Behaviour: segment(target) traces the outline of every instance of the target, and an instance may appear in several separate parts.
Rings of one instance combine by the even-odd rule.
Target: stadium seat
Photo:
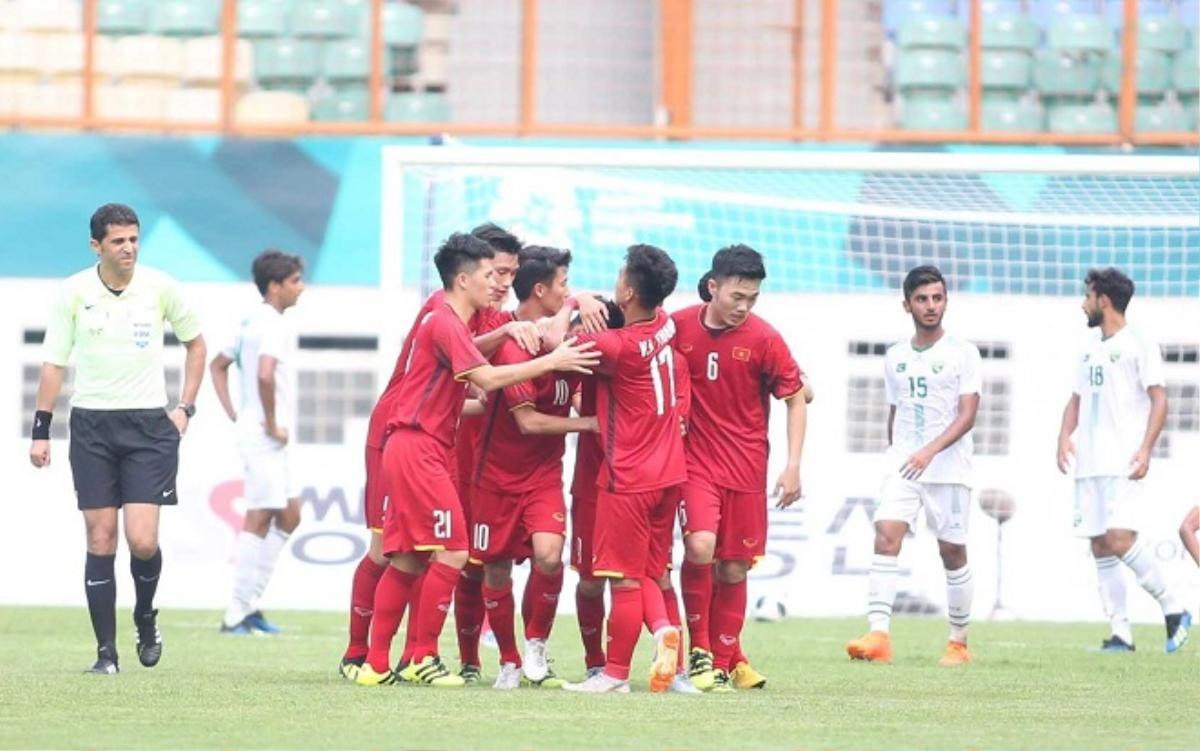
[[[909,130],[960,130],[967,127],[967,119],[965,111],[952,98],[918,98],[906,97],[901,103],[899,122],[901,128]]]
[[[94,110],[97,116],[104,119],[129,121],[136,120],[159,120],[163,118],[164,105],[167,93],[170,89],[166,85],[144,82],[135,83],[107,84],[96,86],[93,95]]]
[[[995,15],[984,17],[981,34],[981,43],[984,48],[993,49],[1010,49],[1031,51],[1038,46],[1040,33],[1030,17],[1026,15]]]
[[[15,31],[0,35],[0,75],[9,80],[17,80],[40,77],[40,67],[37,62],[37,41],[38,35],[25,33],[20,31]],[[23,74],[18,77],[11,74]]]
[[[1043,126],[1043,116],[1039,108],[1035,105],[1017,100],[985,99],[981,104],[981,128],[986,131],[1017,132],[1040,132]]]
[[[405,72],[396,71],[398,75],[406,75],[419,71],[421,82],[427,85],[433,84],[445,88],[449,79],[448,51],[439,45],[422,45],[418,51],[416,67]],[[400,63],[396,63],[396,68],[400,68]]]
[[[1138,27],[1138,45],[1140,49],[1159,51],[1172,54],[1179,52],[1187,46],[1187,31],[1178,18],[1172,15],[1140,16]]]
[[[160,0],[154,4],[153,28],[157,33],[170,36],[196,36],[217,34],[220,29],[220,5],[218,0]]]
[[[1065,52],[1088,53],[1105,53],[1113,49],[1115,39],[1111,28],[1100,15],[1064,15],[1054,21],[1048,32],[1047,45],[1050,49]]]
[[[174,123],[215,123],[221,121],[221,93],[217,88],[185,88],[170,90],[165,95],[163,116],[166,121]]]
[[[422,42],[438,44],[449,44],[451,35],[452,17],[449,13],[431,13],[424,14],[422,29]]]
[[[384,116],[388,122],[410,122],[441,123],[450,121],[449,105],[443,92],[405,92],[393,93],[386,102]]]
[[[98,0],[97,9],[97,28],[99,33],[111,35],[138,34],[146,34],[150,27],[150,7],[144,0]]]
[[[945,50],[919,49],[903,49],[898,52],[895,68],[895,84],[898,89],[919,88],[956,89],[962,86],[965,80],[965,69],[961,55]]]
[[[953,3],[949,0],[884,0],[883,7],[883,23],[887,34],[894,34],[908,18],[920,16],[953,16]]]
[[[1174,58],[1172,79],[1174,88],[1180,95],[1191,94],[1200,94],[1200,60],[1197,56],[1197,50],[1193,47],[1183,51]]]
[[[255,78],[266,88],[289,90],[293,91],[306,89],[317,76],[318,72],[317,46],[314,42],[285,38],[256,41],[253,53]]]
[[[981,0],[981,11],[984,18],[991,16],[1010,16],[1020,14],[1024,11],[1022,0]],[[957,2],[958,16],[964,25],[969,27],[972,2]]]
[[[353,86],[333,90],[318,98],[312,112],[313,121],[330,122],[360,122],[365,121],[369,118],[370,106],[368,89],[360,86]]]
[[[369,79],[371,67],[371,53],[369,43],[364,39],[341,39],[328,42],[323,45],[322,66],[322,73],[332,83],[349,82],[356,81],[361,83]],[[385,47],[381,72],[387,76],[390,62]]]
[[[178,79],[182,67],[183,43],[178,39],[152,35],[123,36],[114,40],[111,48],[102,54],[97,49],[97,70],[103,74],[129,81],[157,81]]]
[[[1068,54],[1043,49],[1035,58],[1034,71],[1034,84],[1044,96],[1091,97],[1099,87],[1100,79],[1100,63],[1092,58],[1084,59]]]
[[[897,41],[901,48],[930,48],[960,50],[966,47],[966,29],[956,18],[949,16],[922,16],[908,19],[901,25],[897,37]]]
[[[1125,12],[1124,0],[1103,0],[1104,14],[1112,27],[1118,30],[1123,29]],[[1158,16],[1170,14],[1171,10],[1170,0],[1139,0],[1138,13],[1140,18],[1153,15]]]
[[[15,108],[17,116],[24,118],[76,118],[82,116],[83,102],[82,82],[78,81],[61,81],[39,85],[27,84],[17,88]]]
[[[1180,132],[1188,130],[1185,111],[1174,102],[1163,101],[1156,104],[1140,103],[1136,110],[1134,128],[1136,132]]]
[[[286,14],[287,6],[279,0],[238,0],[237,29],[239,36],[250,38],[261,38],[286,35]]]
[[[320,39],[328,39],[349,36],[353,34],[350,22],[351,18],[345,7],[337,0],[300,0],[293,8],[291,16],[291,32],[297,36]]]
[[[406,2],[390,2],[385,4],[383,14],[383,36],[386,45],[394,47],[415,47],[420,44],[424,31],[424,13],[421,8]]]
[[[29,31],[49,32],[64,31],[82,31],[82,6],[80,0],[14,0],[6,10],[13,15],[13,27]]]
[[[1058,19],[1066,15],[1080,14],[1084,15],[1095,14],[1098,8],[1096,0],[1032,0],[1028,4],[1033,18],[1040,28],[1048,31]]]
[[[38,67],[43,75],[52,77],[78,75],[82,73],[84,59],[84,37],[82,33],[73,32],[69,33],[47,34],[37,34],[37,55]]]
[[[1116,111],[1106,103],[1089,102],[1085,103],[1070,102],[1053,104],[1047,107],[1047,118],[1048,128],[1051,132],[1067,134],[1105,133],[1115,132],[1118,128]]]
[[[1154,96],[1164,94],[1171,86],[1171,60],[1165,53],[1150,49],[1138,48],[1136,62],[1135,90],[1138,96]],[[1114,53],[1105,59],[1102,68],[1102,84],[1109,94],[1115,96],[1119,95],[1122,83],[1122,58]]]
[[[309,107],[307,97],[297,93],[284,91],[260,91],[247,94],[240,98],[235,107],[234,116],[235,122],[240,125],[256,125],[275,124],[280,125],[299,124],[309,121]]]
[[[980,70],[981,84],[984,89],[1002,89],[1023,90],[1028,89],[1032,78],[1032,60],[1028,54],[1017,51],[984,49],[981,54],[981,65]]]
[[[223,39],[219,36],[205,36],[185,40],[183,44],[181,75],[183,81],[191,83],[215,83],[221,81],[223,60]],[[253,60],[253,47],[249,40],[237,39],[234,66],[234,80],[240,84],[248,84],[252,78]]]

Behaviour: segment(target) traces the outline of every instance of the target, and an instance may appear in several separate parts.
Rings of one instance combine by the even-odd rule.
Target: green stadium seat
[[[406,2],[389,2],[384,5],[383,20],[384,29],[383,34],[385,44],[392,47],[415,47],[419,45],[423,35],[424,13],[421,8]]]
[[[150,26],[150,18],[149,7],[144,0],[99,0],[96,11],[97,29],[100,34],[111,35],[140,34],[147,33]]]
[[[981,84],[984,89],[1010,89],[1023,90],[1029,88],[1032,77],[1032,59],[1027,53],[1019,51],[984,49],[981,55],[981,66],[980,70]]]
[[[313,42],[288,38],[276,38],[257,41],[254,46],[254,65],[255,77],[262,86],[271,90],[294,91],[305,90],[318,75],[318,54],[317,45]]]
[[[154,5],[153,27],[157,33],[169,36],[197,36],[218,34],[220,27],[220,0],[159,0]]]
[[[418,47],[388,47],[392,66],[392,74],[396,76],[409,76],[419,71],[420,56]]]
[[[900,128],[910,130],[962,130],[968,125],[965,111],[951,98],[947,97],[940,98],[906,97],[902,100],[899,121]]]
[[[351,26],[351,15],[339,0],[300,0],[293,8],[291,19],[291,31],[295,36],[325,39],[352,36],[354,32]]]
[[[1092,58],[1084,58],[1045,49],[1037,55],[1034,65],[1034,84],[1043,95],[1059,97],[1090,97],[1099,88],[1100,78],[1100,62]]]
[[[369,42],[364,39],[342,39],[325,43],[322,59],[322,71],[325,77],[332,82],[360,81],[365,82],[370,76],[371,59]],[[385,47],[381,71],[383,75],[389,75],[390,55]]]
[[[237,7],[237,29],[240,36],[250,38],[261,38],[283,36],[287,33],[286,12],[288,7],[279,0],[239,0]]]
[[[1180,101],[1184,114],[1184,118],[1185,130],[1195,130],[1200,129],[1200,97],[1194,95],[1180,96]]]
[[[1187,32],[1182,22],[1174,15],[1144,15],[1139,19],[1138,28],[1138,44],[1140,49],[1172,53],[1178,52],[1187,46]]]
[[[385,119],[390,122],[441,123],[450,121],[449,105],[444,92],[399,92],[391,95],[385,106]]]
[[[1171,102],[1165,101],[1155,104],[1140,103],[1136,110],[1134,128],[1136,132],[1169,132],[1176,133],[1188,130],[1185,111]]]
[[[360,122],[365,121],[369,118],[370,110],[369,93],[366,88],[358,86],[337,89],[322,96],[318,99],[312,111],[312,119],[316,121],[329,122]]]
[[[1135,84],[1136,91],[1139,96],[1158,95],[1165,93],[1171,86],[1171,64],[1169,56],[1161,51],[1139,48],[1137,52]],[[1102,69],[1102,82],[1105,89],[1113,96],[1119,95],[1122,82],[1122,60],[1120,55],[1112,54],[1105,59]]]
[[[958,19],[948,16],[925,15],[908,18],[900,27],[897,38],[900,48],[931,48],[955,50],[963,50],[966,45],[966,30]]]
[[[1027,15],[998,15],[984,17],[981,33],[981,45],[987,49],[1005,49],[1031,51],[1039,45],[1040,32],[1033,20]]]
[[[984,131],[1017,132],[1040,132],[1043,127],[1043,117],[1038,107],[1017,100],[985,99],[981,104],[981,126]]]
[[[895,84],[898,89],[921,88],[957,89],[965,83],[965,68],[961,55],[948,50],[936,49],[902,49],[898,51],[895,67]]]
[[[1112,133],[1116,131],[1118,126],[1116,112],[1112,107],[1106,104],[1092,102],[1084,103],[1072,102],[1068,103],[1052,103],[1047,109],[1047,129],[1052,132],[1067,134]]]
[[[1197,56],[1197,51],[1194,47],[1185,49],[1175,56],[1172,75],[1174,88],[1181,94],[1195,94],[1200,93],[1200,60]]]
[[[1065,15],[1055,20],[1048,31],[1047,44],[1050,49],[1064,52],[1093,53],[1106,53],[1114,48],[1115,40],[1112,30],[1101,15]]]

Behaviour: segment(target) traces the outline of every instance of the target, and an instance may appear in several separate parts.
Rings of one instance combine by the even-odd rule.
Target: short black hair
[[[1135,290],[1135,284],[1129,277],[1115,267],[1109,267],[1102,269],[1094,268],[1089,271],[1085,279],[1085,283],[1097,296],[1104,295],[1108,297],[1113,307],[1120,313],[1124,313]]]
[[[718,281],[734,277],[752,280],[762,280],[766,278],[766,270],[761,254],[749,246],[742,244],[735,244],[720,249],[713,257],[711,275]]]
[[[470,234],[479,239],[489,244],[495,252],[511,253],[515,255],[519,254],[522,248],[522,241],[511,233],[492,222],[487,222],[472,229]]]
[[[271,248],[264,251],[255,258],[252,264],[252,273],[255,284],[261,295],[266,295],[270,282],[281,283],[296,273],[303,270],[303,260],[300,256],[288,254],[278,249]]]
[[[571,254],[569,250],[545,246],[530,245],[523,248],[518,256],[519,266],[511,284],[518,301],[524,301],[529,298],[536,284],[540,283],[547,284],[552,283],[559,268],[568,267],[571,261]]]
[[[640,303],[647,308],[656,308],[674,291],[678,278],[678,272],[675,263],[665,251],[655,246],[646,244],[637,244],[629,247],[627,251],[625,266],[626,281],[633,289]]]
[[[115,203],[108,203],[96,209],[90,219],[90,236],[97,241],[103,240],[106,235],[110,225],[123,226],[140,226],[140,222],[135,211],[127,205]]]
[[[435,254],[434,261],[445,290],[451,289],[455,276],[463,270],[472,269],[483,259],[490,259],[494,257],[494,250],[489,243],[471,234],[455,232],[446,239]]]
[[[698,282],[697,289],[698,295],[701,300],[706,303],[711,302],[713,298],[708,286],[709,281],[715,276],[711,270],[704,273]]]
[[[939,269],[932,265],[920,265],[910,270],[904,279],[903,286],[904,300],[910,300],[912,295],[919,287],[929,284],[941,282],[945,289],[945,280]]]
[[[597,294],[593,296],[605,305],[608,315],[606,324],[608,329],[619,329],[624,327],[625,323],[624,314],[616,302],[601,295]],[[571,327],[578,326],[581,322],[581,318],[578,313],[575,313],[571,321]]]

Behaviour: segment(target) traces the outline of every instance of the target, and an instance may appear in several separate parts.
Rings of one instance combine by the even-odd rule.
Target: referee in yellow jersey
[[[139,661],[152,668],[161,658],[162,644],[153,603],[163,561],[158,542],[159,507],[177,504],[176,481],[179,442],[195,412],[194,400],[201,383],[207,353],[195,311],[184,299],[177,282],[162,272],[138,264],[139,219],[130,207],[110,203],[97,209],[90,220],[91,244],[99,263],[66,279],[54,304],[46,332],[30,453],[35,468],[50,464],[49,430],[54,404],[60,392],[66,366],[73,361],[75,377],[71,402],[69,455],[78,507],[83,514],[87,538],[85,589],[99,656],[88,673],[117,674],[114,565],[118,530],[118,511],[123,509],[125,534],[131,555],[131,571],[136,594],[134,616]],[[168,408],[163,365],[164,321],[168,321],[187,351],[181,402]]]

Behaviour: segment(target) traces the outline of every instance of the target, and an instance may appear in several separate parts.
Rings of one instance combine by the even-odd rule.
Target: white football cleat
[[[525,677],[532,682],[536,683],[546,678],[549,672],[549,666],[548,649],[546,641],[541,639],[527,639],[525,643],[522,671]]]
[[[668,688],[668,692],[672,693],[693,694],[703,694],[701,690],[695,687],[685,671],[676,674]]]
[[[498,690],[515,690],[520,686],[521,671],[514,662],[506,662],[501,667],[500,672],[492,687]]]
[[[568,683],[563,686],[563,690],[582,693],[629,693],[630,689],[628,681],[613,678],[602,672],[600,672],[579,683]]]

